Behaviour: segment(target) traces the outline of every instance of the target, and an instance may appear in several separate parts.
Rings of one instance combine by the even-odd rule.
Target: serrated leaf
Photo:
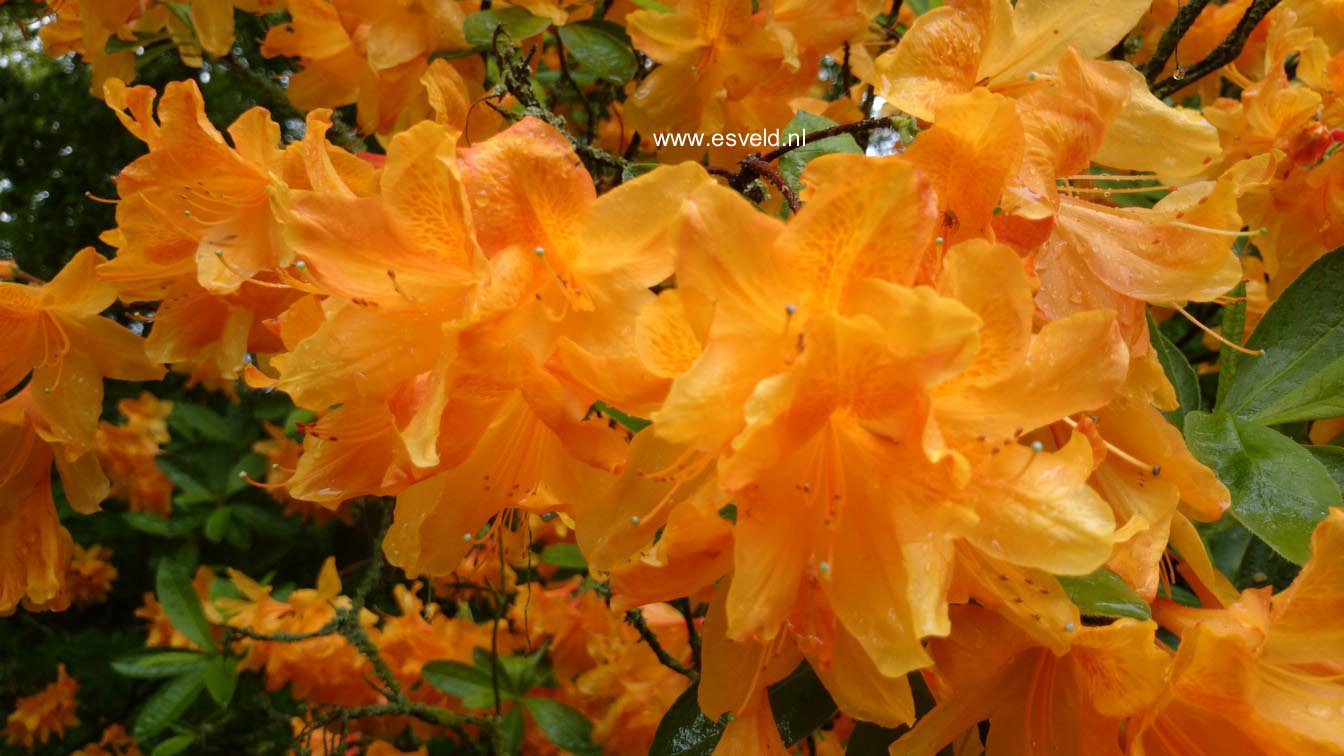
[[[802,188],[800,177],[807,163],[820,155],[838,152],[860,154],[862,150],[852,136],[846,134],[834,136],[818,140],[793,149],[779,159],[779,170],[794,190],[798,191]],[[814,133],[837,125],[834,121],[800,110],[787,125],[780,136],[781,146],[790,144],[789,137],[793,135],[803,137],[808,133]]]
[[[769,688],[768,693],[770,704],[780,736],[786,746],[794,745],[831,720],[838,711],[836,704],[809,664],[805,660],[792,673]]]
[[[712,756],[727,724],[726,714],[717,722],[709,720],[700,709],[698,701],[698,682],[688,687],[676,700],[664,715],[658,726],[648,756]]]
[[[166,739],[158,744],[151,752],[150,756],[175,756],[184,752],[196,742],[196,736],[191,734],[182,734]]]
[[[112,669],[123,676],[139,679],[159,679],[177,676],[184,673],[204,668],[208,660],[206,655],[196,651],[184,650],[159,651],[141,652],[112,659],[109,663]]]
[[[167,617],[176,629],[199,646],[206,649],[214,649],[210,627],[192,583],[190,574],[173,560],[165,558],[159,562],[156,578],[156,595]]]
[[[577,544],[562,543],[550,545],[544,548],[540,555],[542,562],[569,569],[584,569],[588,566],[585,559]]]
[[[1175,410],[1162,412],[1167,419],[1179,428],[1183,427],[1184,419],[1189,412],[1202,409],[1202,399],[1199,386],[1198,376],[1186,357],[1162,332],[1149,312],[1147,318],[1151,343],[1163,368],[1165,375],[1173,387],[1179,405]]]
[[[211,658],[204,671],[204,680],[206,688],[216,703],[223,707],[227,706],[232,699],[237,684],[238,676],[237,660],[232,657],[221,655],[217,655]]]
[[[1326,515],[1329,508],[1341,504],[1340,490],[1326,469],[1304,447],[1275,431],[1252,422],[1221,413],[1192,412],[1185,419],[1185,436],[1191,452],[1199,461],[1213,469],[1232,494],[1230,513],[1249,530],[1283,556],[1296,564],[1303,564],[1310,554],[1310,537],[1315,527]]]
[[[133,730],[133,735],[137,740],[144,741],[155,737],[188,710],[205,688],[205,673],[203,668],[182,675],[165,684],[146,701],[137,718]]]
[[[463,24],[463,33],[468,43],[477,49],[486,49],[491,46],[496,27],[502,26],[515,43],[537,35],[550,26],[550,20],[534,16],[521,8],[507,7],[476,12],[466,17]]]
[[[1116,573],[1103,567],[1086,576],[1056,576],[1059,582],[1070,599],[1084,616],[1149,619],[1151,615],[1148,604]]]
[[[636,72],[638,65],[629,37],[620,26],[600,20],[591,19],[560,27],[558,33],[568,53],[582,69],[589,71],[599,79],[620,86],[631,80]]]
[[[1246,347],[1265,350],[1261,357],[1240,356],[1237,370],[1218,408],[1230,414],[1267,425],[1340,416],[1344,416],[1344,248],[1339,248],[1319,259],[1290,284],[1261,319]]]
[[[563,749],[578,756],[596,756],[602,752],[593,742],[591,737],[592,723],[579,711],[554,699],[528,697],[521,700],[542,733],[553,743]]]

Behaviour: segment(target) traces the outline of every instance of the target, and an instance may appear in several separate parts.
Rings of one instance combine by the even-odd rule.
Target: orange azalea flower
[[[919,16],[897,46],[876,60],[876,90],[894,106],[923,120],[934,120],[937,101],[982,85],[996,92],[1018,96],[1058,86],[1065,62],[1076,58],[1092,76],[1117,78],[1121,96],[1118,109],[1097,148],[1096,161],[1114,168],[1150,171],[1169,176],[1190,176],[1202,170],[1219,153],[1214,130],[1195,113],[1169,107],[1149,93],[1145,79],[1125,62],[1088,60],[1105,54],[1130,31],[1149,5],[1149,0],[1124,0],[1099,9],[1089,0],[1009,2],[1005,0],[959,0]],[[1152,134],[1163,134],[1155,143]]]
[[[1237,77],[1243,88],[1240,99],[1219,98],[1205,109],[1205,116],[1221,130],[1225,165],[1233,172],[1249,161],[1271,157],[1272,178],[1253,188],[1240,203],[1248,223],[1264,226],[1265,234],[1255,240],[1263,261],[1248,264],[1247,277],[1266,282],[1271,302],[1292,280],[1325,252],[1344,243],[1344,213],[1333,199],[1344,187],[1344,159],[1337,150],[1327,158],[1326,152],[1339,138],[1331,128],[1344,123],[1344,100],[1340,96],[1344,79],[1330,82],[1330,65],[1344,72],[1344,56],[1332,65],[1324,37],[1344,34],[1344,22],[1334,20],[1317,27],[1302,23],[1288,6],[1274,12],[1264,55],[1266,74],[1258,81]],[[1279,61],[1295,54],[1301,58],[1297,77],[1291,82]],[[1263,264],[1262,272],[1250,267]]]
[[[872,691],[847,685],[905,686],[899,676],[930,663],[918,639],[947,633],[946,607],[958,541],[987,558],[1062,574],[1087,572],[1109,557],[1115,524],[1109,508],[1085,483],[1093,462],[1083,437],[1030,446],[1017,442],[1024,432],[1102,404],[1118,389],[1129,359],[1108,313],[1085,313],[1052,323],[1034,335],[1031,290],[1020,262],[1010,250],[980,242],[960,245],[949,253],[936,282],[927,277],[937,219],[935,197],[904,159],[833,155],[814,160],[803,178],[816,186],[805,209],[787,226],[755,211],[730,189],[711,185],[692,195],[678,236],[678,298],[700,297],[716,303],[707,331],[670,321],[656,332],[684,334],[657,343],[669,364],[692,363],[674,379],[669,397],[653,415],[653,439],[635,443],[623,478],[581,517],[579,534],[596,527],[596,542],[646,543],[681,501],[711,512],[730,498],[737,503],[732,586],[726,593],[724,634],[734,642],[759,644],[763,663],[777,656],[788,628],[843,705],[871,710]],[[913,714],[907,705],[871,713],[894,725]],[[626,554],[598,550],[593,566],[610,569]],[[707,671],[705,692],[723,680]],[[881,195],[859,190],[872,184],[887,188]]]
[[[66,494],[77,511],[94,511],[106,495],[108,485],[93,454],[98,417],[101,412],[103,376],[128,380],[152,380],[162,375],[162,369],[147,362],[141,340],[111,320],[99,316],[115,299],[113,288],[97,279],[96,269],[103,259],[90,248],[80,251],[52,281],[40,287],[0,282],[0,321],[5,323],[9,348],[0,360],[0,390],[11,393],[27,379],[26,389],[2,404],[14,416],[26,416],[42,440],[58,447],[55,461],[65,483]],[[18,452],[18,445],[8,447],[0,455]]]
[[[1344,753],[1344,686],[1340,685],[1344,662],[1337,621],[1344,603],[1339,576],[1344,567],[1344,509],[1333,508],[1312,536],[1312,556],[1291,586],[1275,596],[1270,588],[1245,590],[1236,602],[1221,608],[1191,608],[1160,600],[1153,607],[1158,621],[1181,636],[1169,691],[1144,714],[1128,732],[1132,754],[1206,754],[1227,743],[1253,744],[1263,753]],[[1202,734],[1197,743],[1189,740],[1191,731]]]
[[[172,512],[173,484],[155,464],[161,446],[170,440],[166,420],[173,407],[172,402],[159,400],[147,391],[135,399],[122,399],[118,404],[118,410],[127,422],[121,426],[100,421],[96,441],[98,458],[112,485],[110,496],[124,499],[133,512],[150,512],[165,516]]]
[[[930,653],[938,664],[927,676],[939,704],[891,747],[891,754],[932,754],[988,718],[990,727],[985,754],[1119,754],[1124,720],[1150,704],[1161,692],[1169,656],[1155,641],[1156,624],[1124,619],[1110,625],[1073,627],[1067,653],[1059,655],[1034,645],[1000,617],[978,606],[955,606],[951,636],[930,641]]]
[[[64,591],[65,580],[73,549],[73,540],[58,518],[51,488],[52,451],[27,422],[17,403],[29,401],[29,392],[25,391],[0,406],[0,449],[6,452],[0,458],[0,543],[9,556],[0,565],[0,617],[12,613],[20,603],[49,610],[63,610],[70,604]]]
[[[91,743],[76,751],[72,752],[69,756],[142,756],[142,752],[135,740],[120,723],[114,723],[107,726],[99,740],[95,743]]]
[[[686,194],[710,179],[695,165],[655,172],[597,198],[590,178],[561,134],[536,119],[525,119],[506,132],[467,150],[454,160],[456,133],[427,122],[393,137],[382,174],[381,201],[313,193],[298,197],[290,237],[316,282],[352,304],[328,304],[318,325],[286,354],[271,359],[282,387],[306,407],[343,406],[323,417],[294,478],[322,488],[295,497],[335,500],[365,490],[402,494],[386,546],[392,562],[413,572],[441,575],[451,572],[471,544],[471,534],[492,515],[510,506],[554,507],[560,499],[555,489],[579,460],[613,468],[623,454],[623,435],[600,422],[584,422],[600,386],[617,385],[648,400],[663,384],[641,368],[629,333],[621,328],[651,296],[647,289],[671,273],[671,255],[654,244]],[[389,458],[387,465],[362,466],[374,479],[309,475],[305,459],[332,470],[340,459],[363,453]],[[633,236],[619,219],[636,208],[650,220]],[[415,467],[444,471],[402,492]],[[376,220],[344,231],[353,217]],[[474,491],[470,497],[446,499],[449,491]],[[369,244],[350,242],[363,233]],[[365,355],[354,366],[350,354]]]
[[[306,701],[352,706],[374,703],[378,692],[366,682],[369,662],[341,635],[328,635],[292,643],[247,640],[242,669],[263,669],[268,690],[277,690],[289,683],[297,697]],[[282,602],[271,597],[271,588],[259,584],[237,571],[229,569],[229,577],[246,599],[221,599],[216,602],[228,625],[268,635],[278,632],[302,633],[315,631],[331,620],[337,609],[350,607],[350,598],[341,595],[341,583],[333,558],[328,558],[322,566],[315,589],[296,589]],[[365,610],[360,620],[366,627],[374,623],[375,617]]]
[[[63,738],[66,728],[78,725],[75,697],[80,683],[67,675],[64,664],[59,664],[57,681],[37,693],[19,698],[15,705],[15,710],[9,714],[3,733],[8,744],[32,751],[39,745],[44,745],[54,736]]]
[[[465,50],[469,48],[462,31],[465,10],[453,0],[411,0],[393,3],[365,0],[289,0],[290,22],[271,28],[260,50],[265,57],[288,56],[298,59],[303,68],[289,78],[288,93],[294,105],[302,110],[358,103],[360,127],[366,133],[385,133],[396,120],[402,108],[416,95],[431,53]],[[473,72],[470,78],[479,80],[479,73]]]
[[[683,0],[671,4],[673,13],[642,9],[629,14],[625,20],[635,47],[659,64],[636,88],[623,110],[630,127],[645,134],[660,132],[746,132],[779,127],[793,116],[790,100],[805,93],[817,78],[817,60],[846,41],[862,34],[875,9],[854,0],[830,0],[821,4],[783,0],[762,4],[757,12],[746,0],[715,0],[711,2]],[[664,149],[667,157],[698,160],[706,151],[718,162],[734,160],[747,152],[745,148],[698,148]]]
[[[108,549],[97,545],[87,548],[75,545],[67,579],[66,590],[72,603],[77,606],[84,606],[105,601],[118,572],[111,562],[112,552]]]
[[[621,611],[613,611],[596,592],[580,590],[577,579],[546,589],[528,586],[529,596],[513,604],[508,612],[514,627],[525,630],[527,635],[516,642],[532,650],[548,638],[550,655],[559,687],[550,695],[588,715],[594,722],[593,739],[609,753],[647,753],[662,715],[688,685],[688,679],[661,664],[635,628],[624,621]],[[662,646],[673,658],[685,659],[689,650],[685,619],[667,604],[655,604],[642,607],[643,618]],[[538,732],[529,732],[527,752],[550,753],[556,749]]]

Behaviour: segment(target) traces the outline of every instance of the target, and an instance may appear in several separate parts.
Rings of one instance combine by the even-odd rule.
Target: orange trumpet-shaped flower
[[[468,49],[462,30],[465,13],[460,3],[449,0],[412,0],[390,3],[379,0],[289,0],[290,22],[271,28],[260,49],[266,57],[289,56],[298,59],[303,67],[289,79],[288,95],[299,109],[331,108],[358,103],[360,128],[367,133],[384,133],[394,124],[400,112],[418,91],[431,53]]]
[[[1197,113],[1169,107],[1149,93],[1145,78],[1126,63],[1091,61],[1107,52],[1129,32],[1149,6],[1149,0],[1128,0],[1107,4],[1104,11],[1092,0],[1030,0],[1013,4],[1006,0],[959,0],[919,16],[897,46],[874,61],[877,91],[897,108],[924,120],[934,120],[938,100],[980,86],[1015,96],[1057,87],[1061,59],[1076,55],[1098,74],[1118,77],[1123,97],[1115,121],[1100,145],[1096,161],[1116,168],[1151,171],[1170,176],[1188,176],[1199,172],[1218,155],[1217,133]],[[1152,139],[1153,133],[1164,135],[1158,143]]]
[[[142,340],[101,314],[116,298],[112,287],[98,279],[96,270],[104,260],[90,248],[78,253],[52,281],[40,287],[0,282],[0,321],[4,326],[9,347],[0,359],[0,391],[9,393],[24,385],[23,390],[0,405],[0,413],[8,424],[30,424],[43,441],[56,447],[55,462],[65,482],[65,492],[76,511],[95,511],[109,489],[94,454],[96,430],[102,406],[104,376],[126,380],[151,380],[160,376],[163,370],[146,359]],[[0,467],[19,465],[14,455],[22,455],[19,444],[0,448]]]
[[[710,134],[727,131],[745,132],[782,126],[794,115],[790,100],[805,93],[816,79],[818,59],[847,40],[861,35],[871,13],[864,13],[856,0],[830,0],[824,3],[807,3],[790,0],[762,3],[759,10],[745,0],[680,1],[670,13],[642,9],[628,14],[626,21],[635,46],[660,65],[644,78],[631,96],[624,113],[631,128],[646,133],[683,131]],[[681,159],[698,159],[707,151],[715,158],[736,159],[746,153],[741,147],[665,149],[666,154]]]
[[[1000,617],[978,606],[955,606],[950,637],[930,641],[930,651],[938,666],[926,676],[939,703],[889,749],[894,756],[934,753],[983,721],[989,720],[986,756],[1013,754],[1120,754],[1123,721],[1141,710],[1160,694],[1170,655],[1155,640],[1156,623],[1121,620],[1106,626],[1074,626],[1067,652],[1059,655],[1035,646]]]
[[[946,605],[957,543],[964,539],[986,557],[1058,573],[1086,572],[1110,556],[1114,523],[1110,510],[1084,482],[1091,470],[1091,453],[1082,437],[1046,449],[1016,443],[1023,433],[1104,403],[1119,386],[1128,360],[1109,313],[1084,313],[1033,331],[1030,287],[1017,257],[1008,249],[977,241],[952,249],[936,282],[925,271],[937,218],[933,198],[920,176],[900,157],[878,159],[835,155],[816,159],[804,177],[817,185],[806,208],[787,226],[756,212],[726,187],[710,186],[691,196],[678,235],[678,298],[702,297],[716,303],[707,330],[668,322],[656,329],[666,364],[686,364],[647,432],[664,443],[635,441],[626,470],[610,490],[581,514],[579,536],[599,569],[614,566],[632,551],[610,546],[646,543],[676,507],[735,500],[733,580],[725,598],[726,638],[772,643],[802,605],[820,605],[832,628],[821,636],[850,637],[850,648],[881,677],[891,678],[930,663],[918,639],[947,633]],[[658,317],[672,318],[688,310],[668,307]],[[825,654],[804,649],[825,669]],[[886,187],[881,194],[859,190],[873,184]]]
[[[75,696],[79,688],[79,682],[66,674],[65,664],[59,664],[57,680],[37,693],[19,698],[14,711],[9,714],[3,733],[8,744],[32,751],[39,745],[45,745],[53,736],[62,737],[66,728],[78,725]]]
[[[1222,608],[1190,608],[1159,600],[1153,607],[1157,620],[1181,636],[1169,691],[1135,723],[1128,732],[1132,754],[1205,754],[1221,742],[1253,743],[1265,753],[1344,753],[1344,652],[1337,621],[1344,603],[1340,575],[1344,567],[1344,509],[1334,508],[1312,535],[1312,556],[1289,588],[1274,596],[1270,588],[1246,590],[1236,602]],[[1217,740],[1192,742],[1181,733],[1210,731]]]

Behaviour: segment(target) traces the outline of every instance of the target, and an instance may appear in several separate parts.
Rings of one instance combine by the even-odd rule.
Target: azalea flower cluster
[[[138,87],[104,41],[165,29],[180,35],[182,16],[156,6],[111,17],[91,0],[59,6],[44,34],[52,51],[79,50],[105,71],[101,95],[148,151],[119,174],[111,259],[83,250],[48,284],[0,283],[0,317],[11,345],[0,364],[0,612],[64,596],[73,542],[56,517],[50,470],[75,512],[92,512],[110,494],[139,511],[168,512],[172,487],[154,465],[167,411],[150,397],[121,403],[126,425],[99,425],[103,381],[158,378],[166,367],[204,384],[283,393],[316,416],[299,443],[277,428],[256,449],[268,458],[265,482],[295,512],[361,498],[395,497],[386,559],[419,583],[400,586],[400,615],[363,612],[358,620],[404,686],[430,705],[459,705],[434,687],[416,685],[429,661],[470,661],[473,647],[525,653],[549,642],[559,686],[553,694],[593,718],[596,738],[611,753],[646,749],[659,718],[685,686],[619,613],[639,607],[673,658],[685,660],[691,634],[667,601],[707,605],[697,703],[711,721],[731,712],[718,753],[785,753],[766,690],[806,660],[845,716],[883,726],[912,725],[893,753],[931,753],[954,742],[991,753],[1344,753],[1344,510],[1335,509],[1316,527],[1308,563],[1289,589],[1239,591],[1213,565],[1195,523],[1218,522],[1232,496],[1163,414],[1179,407],[1151,340],[1152,319],[1187,315],[1187,303],[1222,303],[1245,281],[1249,328],[1310,264],[1344,241],[1344,8],[1337,0],[1284,0],[1225,71],[1234,99],[1212,83],[1181,88],[1181,63],[1166,68],[1182,94],[1201,94],[1202,109],[1172,105],[1132,65],[1106,56],[1132,33],[1141,51],[1158,48],[1177,6],[1145,1],[966,0],[873,23],[881,7],[858,2],[683,2],[603,9],[648,58],[647,73],[611,108],[624,119],[596,140],[627,144],[633,132],[780,128],[801,111],[856,122],[870,103],[908,116],[918,127],[891,155],[833,152],[811,158],[800,176],[796,212],[779,197],[745,196],[730,167],[745,153],[690,154],[683,147],[655,155],[664,164],[612,187],[594,179],[561,118],[501,109],[472,115],[484,71],[462,26],[474,3],[290,2],[262,50],[296,59],[289,95],[308,115],[303,138],[284,144],[279,126],[259,107],[220,134],[194,82]],[[280,601],[267,586],[231,572],[241,599],[211,599],[208,572],[196,586],[219,633],[241,631],[244,667],[314,703],[358,707],[378,703],[368,659],[340,635],[286,643],[247,638],[275,633],[312,633],[350,607],[334,565]],[[503,531],[544,514],[570,525],[591,574],[610,583],[610,603],[572,581],[527,588],[505,635],[417,595],[498,556]],[[1151,619],[1086,620],[1059,580],[1107,569],[1150,606]],[[231,3],[190,3],[198,48],[179,44],[183,57],[224,54],[233,40]],[[1187,56],[1208,51],[1229,33],[1249,3],[1206,6],[1191,26]],[[351,153],[328,139],[333,107],[357,103],[361,130],[379,136],[380,153]],[[511,3],[559,27],[594,17],[593,4]],[[823,102],[818,69],[844,48],[852,80]],[[116,303],[153,312],[144,338],[99,314]],[[150,645],[190,647],[150,597]],[[909,674],[920,674],[938,702],[917,719]],[[1134,188],[1161,195],[1150,207],[1114,200]],[[1199,608],[1173,601],[1173,582],[1189,587]],[[376,737],[409,724],[371,719]],[[529,729],[529,753],[550,747]],[[1318,420],[1324,443],[1341,425]]]
[[[594,738],[616,753],[646,750],[661,716],[688,684],[686,678],[663,665],[635,628],[610,611],[602,596],[570,578],[543,588],[521,584],[511,567],[499,572],[496,554],[482,554],[448,580],[394,586],[397,614],[362,610],[358,619],[381,658],[418,703],[457,708],[468,702],[420,683],[427,663],[449,661],[472,665],[474,655],[494,646],[500,655],[526,655],[549,651],[556,686],[542,694],[582,712],[594,721]],[[373,665],[344,636],[333,634],[293,641],[266,640],[278,634],[311,634],[331,622],[338,610],[352,606],[332,559],[324,564],[314,587],[292,590],[281,600],[267,587],[234,570],[221,577],[202,566],[193,583],[219,639],[237,629],[243,668],[260,671],[269,690],[285,688],[310,706],[366,706],[387,702],[384,694],[369,686]],[[424,723],[402,716],[365,717],[343,736],[315,721],[296,721],[296,728],[319,754],[345,741],[380,744],[409,726],[427,736],[430,731]],[[668,605],[654,604],[644,608],[645,625],[668,653],[685,659],[689,651],[686,619]],[[138,614],[151,625],[146,644],[153,648],[200,649],[192,641],[176,631],[151,593]],[[503,621],[497,627],[460,612],[449,616],[442,605],[477,598],[487,587],[518,598],[503,608]],[[524,730],[526,753],[559,753],[533,723]],[[239,597],[212,597],[211,588],[221,579],[237,591]],[[478,701],[472,705],[487,709],[490,703]],[[505,707],[521,707],[515,700]]]

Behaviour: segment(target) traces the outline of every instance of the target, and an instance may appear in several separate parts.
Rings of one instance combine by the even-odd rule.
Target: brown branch
[[[762,159],[753,155],[748,157],[743,164],[751,165],[756,173],[779,190],[784,197],[790,209],[791,213],[796,214],[801,208],[801,203],[799,197],[789,185],[786,179],[778,170]]]
[[[1162,72],[1170,58],[1177,53],[1179,43],[1211,0],[1190,0],[1182,5],[1160,39],[1152,56],[1139,70],[1151,85]],[[1179,55],[1177,55],[1177,64],[1179,69]]]
[[[1178,76],[1174,74],[1158,82],[1151,87],[1152,94],[1160,98],[1164,98],[1220,69],[1225,65],[1234,61],[1240,54],[1253,31],[1262,19],[1282,1],[1280,0],[1254,0],[1237,25],[1221,43],[1203,59],[1183,71],[1183,75]]]
[[[699,672],[676,659],[662,646],[656,635],[648,625],[641,610],[637,608],[626,611],[625,620],[638,631],[642,639],[652,650],[660,663],[678,673],[694,681],[699,679]]]

